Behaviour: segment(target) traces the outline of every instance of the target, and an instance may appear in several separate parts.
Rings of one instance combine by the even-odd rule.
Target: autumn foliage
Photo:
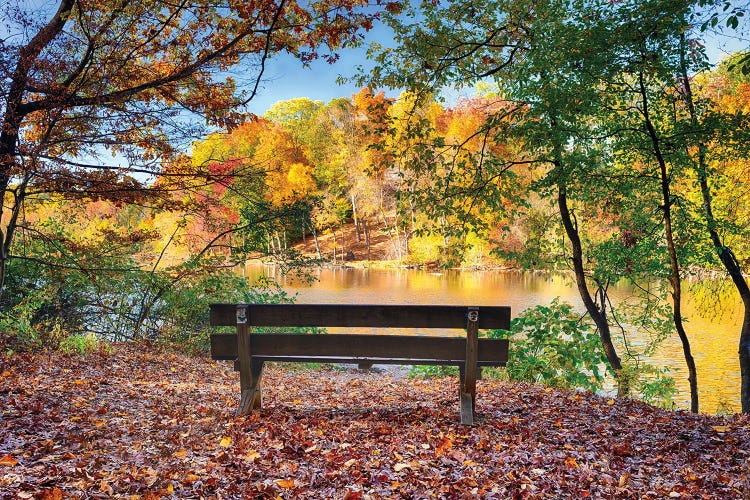
[[[300,371],[273,365],[267,370],[265,408],[247,417],[233,418],[238,377],[227,365],[138,343],[121,345],[83,357],[46,353],[0,358],[0,405],[4,425],[0,428],[0,498],[333,498],[717,498],[742,498],[750,486],[746,463],[750,437],[747,417],[713,417],[663,411],[638,402],[544,388],[537,385],[480,380],[477,425],[468,427],[458,424],[457,378],[410,380],[399,370],[360,372],[354,369],[324,368]]]

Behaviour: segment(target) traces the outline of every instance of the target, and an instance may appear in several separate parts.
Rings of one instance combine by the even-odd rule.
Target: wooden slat
[[[466,325],[467,306],[406,305],[362,305],[306,304],[248,304],[248,326],[355,327],[426,328],[452,328],[463,329]],[[479,329],[510,329],[510,308],[503,306],[481,306],[479,310]],[[236,322],[236,304],[210,304],[210,323],[214,326],[234,326]]]
[[[251,335],[252,355],[263,358],[294,358],[299,361],[306,360],[328,362],[352,362],[371,359],[392,360],[392,363],[405,364],[440,364],[463,365],[466,354],[466,339],[459,337],[431,337],[342,334],[318,335],[269,334]],[[508,360],[508,339],[482,339],[478,343],[478,366],[503,366]],[[237,335],[223,335],[215,334],[210,336],[212,358],[230,360],[237,358]],[[385,361],[373,361],[377,364]]]

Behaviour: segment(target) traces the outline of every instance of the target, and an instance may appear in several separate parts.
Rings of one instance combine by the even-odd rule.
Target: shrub
[[[105,344],[101,343],[93,333],[89,333],[85,334],[76,334],[70,335],[62,340],[59,345],[59,350],[67,354],[76,354],[85,355],[98,350],[102,348]]]
[[[505,369],[506,376],[513,380],[536,382],[551,386],[570,389],[581,388],[596,391],[602,388],[607,366],[596,331],[580,315],[575,313],[571,305],[560,301],[556,297],[549,306],[538,305],[523,312],[521,316],[512,320],[510,331],[500,330],[489,331],[489,337],[502,338],[511,338],[509,360]]]

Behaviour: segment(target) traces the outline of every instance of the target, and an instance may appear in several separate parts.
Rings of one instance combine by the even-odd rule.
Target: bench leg
[[[264,362],[262,361],[253,360],[251,366],[250,375],[250,379],[247,384],[247,387],[241,387],[241,397],[239,406],[236,413],[237,416],[246,415],[250,413],[252,409],[258,409],[262,407],[262,381]]]
[[[240,376],[240,386],[241,390],[240,403],[236,413],[237,416],[249,414],[253,408],[260,408],[262,403],[261,386],[263,367],[263,361],[253,360],[252,355],[251,336],[248,328],[247,319],[248,311],[246,305],[237,305],[237,347]]]
[[[475,404],[476,396],[476,384],[478,373],[477,358],[478,360],[478,331],[479,309],[475,307],[469,307],[467,313],[466,340],[466,353],[463,374],[460,385],[461,415],[461,423],[465,425],[472,425],[474,421]]]
[[[462,425],[473,425],[474,420],[476,385],[476,381],[472,384],[467,380],[465,367],[462,364],[459,368],[460,379],[459,390],[461,421]]]

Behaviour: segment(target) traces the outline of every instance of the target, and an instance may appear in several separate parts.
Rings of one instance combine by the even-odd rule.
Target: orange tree
[[[287,0],[166,2],[159,0],[132,2],[116,0],[60,0],[56,7],[41,12],[30,4],[4,4],[0,13],[4,27],[0,47],[0,73],[0,192],[3,204],[2,234],[0,240],[0,276],[5,277],[9,260],[20,257],[14,250],[15,237],[26,225],[18,225],[27,199],[56,193],[66,197],[134,201],[165,192],[170,182],[152,183],[163,171],[163,166],[206,126],[233,127],[243,120],[243,108],[256,94],[268,57],[284,51],[305,63],[322,56],[333,63],[339,49],[358,43],[363,29],[369,29],[378,9],[366,0],[325,0],[301,3]],[[207,176],[207,172],[190,172],[169,178],[184,185]],[[234,79],[229,72],[234,66],[243,68],[242,79]]]

